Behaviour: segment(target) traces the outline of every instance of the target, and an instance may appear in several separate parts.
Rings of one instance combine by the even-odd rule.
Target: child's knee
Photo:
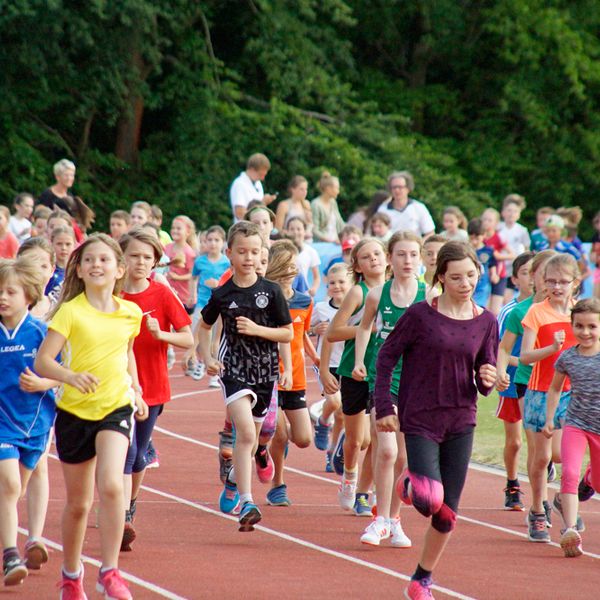
[[[16,501],[21,497],[25,490],[22,490],[20,479],[18,477],[8,476],[3,476],[0,480],[0,492],[4,497],[13,499]]]
[[[71,517],[75,519],[81,519],[87,517],[92,506],[93,501],[82,498],[77,498],[70,501],[65,505],[65,511],[70,514]]]
[[[398,455],[397,449],[393,447],[387,446],[383,446],[380,444],[377,450],[377,460],[381,461],[382,465],[392,465],[396,462]]]
[[[426,517],[434,516],[442,507],[443,503],[444,492],[442,483],[423,475],[415,474],[409,472],[410,483],[412,488],[410,494],[412,503],[416,510]]]
[[[521,439],[517,438],[507,438],[505,441],[505,449],[512,454],[517,454],[520,450],[522,446]]]
[[[311,443],[311,437],[308,435],[300,435],[302,436],[294,437],[293,441],[296,446],[303,449],[309,447]]]
[[[109,477],[98,483],[98,495],[102,501],[113,501],[118,498],[123,496],[123,477]]]
[[[450,533],[456,527],[456,514],[450,507],[443,503],[440,510],[433,515],[431,523],[432,527],[437,531],[443,534]]]

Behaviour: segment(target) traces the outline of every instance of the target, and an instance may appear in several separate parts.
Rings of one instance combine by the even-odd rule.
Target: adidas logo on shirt
[[[235,301],[232,301],[228,308],[231,309],[235,309],[239,308]]]
[[[296,316],[296,319],[295,317],[294,322],[299,323],[297,322],[302,322],[302,320],[300,316]]]

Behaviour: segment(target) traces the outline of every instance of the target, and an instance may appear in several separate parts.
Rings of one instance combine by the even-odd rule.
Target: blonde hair
[[[421,237],[412,231],[398,231],[392,235],[388,242],[387,247],[387,251],[389,255],[391,255],[396,244],[403,242],[413,242],[417,244],[420,252],[423,246],[423,242]]]
[[[71,227],[63,226],[58,226],[53,229],[51,235],[50,240],[52,244],[58,236],[63,234],[70,235],[76,244],[76,237],[74,231]]]
[[[532,260],[532,265],[531,270],[533,274],[536,273],[539,268],[552,257],[558,254],[555,250],[547,249],[535,254]]]
[[[38,236],[36,237],[30,237],[22,243],[17,252],[17,257],[20,257],[33,250],[40,249],[48,254],[51,265],[55,266],[55,252],[47,238]]]
[[[546,276],[549,269],[555,269],[559,270],[570,271],[573,278],[579,280],[581,276],[580,268],[576,260],[572,255],[565,253],[558,253],[553,256],[546,262],[544,270],[544,276]]]
[[[105,233],[93,233],[73,251],[67,264],[65,275],[59,299],[56,305],[50,313],[49,318],[54,316],[62,304],[71,300],[85,291],[85,285],[82,279],[77,275],[77,268],[81,263],[82,256],[86,249],[93,244],[102,243],[110,248],[113,252],[118,265],[125,268],[125,263],[123,253],[118,243]],[[112,292],[113,296],[119,293],[125,274],[121,278],[116,281]]]
[[[188,233],[186,239],[186,243],[195,251],[199,251],[199,242],[196,233],[196,229],[194,221],[186,215],[178,215],[173,218],[173,222],[178,221],[178,220],[184,223],[187,229]]]
[[[149,203],[145,201],[137,201],[133,203],[132,204],[130,210],[130,214],[133,209],[138,208],[144,211],[149,219],[152,217],[152,211],[151,207]]]
[[[247,169],[260,170],[265,168],[270,170],[271,166],[270,161],[267,156],[261,153],[255,153],[250,156],[247,161],[246,167]]]
[[[334,275],[338,273],[343,272],[347,275],[349,275],[349,267],[343,262],[339,262],[333,264],[328,270],[326,274],[327,277]]]
[[[148,245],[152,248],[154,256],[154,262],[153,267],[159,262],[163,254],[163,248],[157,236],[142,228],[135,228],[122,235],[118,242],[123,253],[125,253],[130,243],[135,240]]]
[[[266,278],[276,282],[293,275],[295,277],[298,273],[298,268],[296,264],[296,258],[298,254],[297,248],[292,241],[283,239],[274,242],[269,252],[269,260],[265,277]]]
[[[521,195],[514,193],[509,194],[503,199],[502,208],[504,208],[509,205],[512,204],[516,205],[520,210],[525,210],[526,206],[525,198]]]
[[[457,219],[459,228],[466,229],[468,223],[466,218],[464,214],[460,208],[456,206],[447,206],[443,211],[443,217],[447,214],[455,216]]]
[[[34,306],[43,298],[44,286],[43,277],[37,264],[26,257],[19,257],[15,259],[0,259],[0,285],[4,284],[11,280],[15,279],[22,288],[30,308]]]
[[[323,171],[320,178],[317,186],[320,192],[323,193],[325,189],[335,183],[339,183],[339,178],[333,175],[327,171]]]
[[[358,252],[366,245],[370,243],[375,243],[380,246],[384,253],[386,253],[386,249],[385,244],[376,238],[370,237],[363,238],[353,247],[350,258],[350,264],[348,269],[352,276],[353,283],[356,284],[360,283],[364,278],[363,273],[357,271],[358,263]]]

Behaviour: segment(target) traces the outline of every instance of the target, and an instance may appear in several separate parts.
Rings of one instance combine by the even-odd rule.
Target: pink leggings
[[[600,435],[589,432],[567,424],[563,429],[561,448],[562,469],[561,492],[573,494],[577,494],[580,474],[586,448],[589,445],[591,473],[589,482],[595,490],[600,490]]]

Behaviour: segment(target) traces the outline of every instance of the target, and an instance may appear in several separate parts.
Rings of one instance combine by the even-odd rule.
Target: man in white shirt
[[[238,177],[234,180],[230,188],[230,198],[234,221],[235,223],[242,219],[247,210],[248,205],[252,200],[256,200],[260,201],[266,205],[270,204],[276,197],[276,194],[264,194],[262,183],[264,180],[271,166],[269,159],[263,154],[257,153],[250,156],[247,162],[246,170],[241,172]]]
[[[412,231],[425,238],[434,233],[435,227],[433,220],[425,204],[408,196],[414,190],[414,180],[412,174],[407,171],[399,171],[391,174],[388,178],[388,188],[392,197],[378,208],[378,212],[386,214],[391,218],[391,231]]]

